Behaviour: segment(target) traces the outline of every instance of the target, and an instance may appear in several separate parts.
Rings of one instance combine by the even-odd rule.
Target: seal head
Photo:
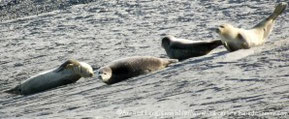
[[[100,79],[104,82],[109,83],[109,80],[112,76],[112,69],[109,67],[103,67],[99,69],[99,72],[98,76],[99,74],[99,79]]]

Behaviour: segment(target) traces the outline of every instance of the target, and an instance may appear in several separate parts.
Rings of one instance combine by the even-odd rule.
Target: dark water
[[[16,96],[0,93],[0,118],[101,118],[194,118],[277,118],[288,118],[289,102],[289,83],[288,79],[289,59],[288,49],[289,45],[288,37],[289,25],[288,9],[279,17],[272,33],[265,45],[247,50],[242,50],[228,54],[224,47],[219,47],[207,56],[189,59],[157,72],[135,78],[113,85],[107,86],[95,77],[86,79],[82,79],[75,83],[33,95],[27,96]],[[241,28],[249,28],[272,13],[276,2],[270,1],[212,1],[208,0],[200,1],[181,1],[169,0],[163,1],[143,0],[121,1],[99,0],[66,0],[61,1],[53,0],[42,1],[38,0],[22,0],[16,1],[2,2],[0,6],[1,21],[0,26],[0,92],[13,87],[22,81],[40,72],[56,67],[66,60],[72,58],[89,63],[96,69],[114,60],[124,57],[140,55],[147,55],[166,58],[165,51],[161,48],[160,41],[164,35],[169,34],[182,38],[193,40],[211,40],[219,38],[215,32],[211,29],[223,23],[230,23]]]

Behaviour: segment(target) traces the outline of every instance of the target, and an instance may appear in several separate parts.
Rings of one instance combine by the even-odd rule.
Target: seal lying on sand
[[[168,59],[158,58],[150,56],[133,56],[135,57],[131,57],[118,60],[114,61],[106,66],[100,68],[99,71],[99,77],[103,82],[107,84],[111,84],[116,83],[129,78],[155,71],[162,69],[163,69],[169,65],[170,64],[178,62],[178,60],[174,59]]]
[[[219,34],[224,45],[228,51],[235,51],[241,49],[248,49],[252,47],[257,46],[263,45],[271,32],[275,22],[276,18],[284,11],[287,6],[287,4],[285,3],[279,3],[276,7],[273,13],[267,18],[252,28],[248,30],[243,29],[239,28],[236,28],[229,24],[225,24],[221,25],[218,27],[216,32]]]
[[[92,77],[93,75],[93,70],[91,66],[86,63],[82,62],[79,62],[75,60],[68,60],[60,66],[58,68],[46,71],[36,75],[26,80],[22,83],[18,85],[14,88],[6,91],[4,92],[15,94],[27,95],[43,91],[60,86],[76,82],[78,80],[82,77]]]
[[[162,39],[162,46],[165,50],[168,56],[173,59],[184,60],[189,58],[194,57],[202,56],[207,54],[212,50],[221,45],[222,45],[222,41],[221,40],[207,41],[208,42],[202,41],[194,41],[183,39],[178,39],[173,36],[167,36]]]

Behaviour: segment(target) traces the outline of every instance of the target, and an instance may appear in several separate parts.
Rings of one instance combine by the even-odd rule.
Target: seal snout
[[[222,29],[226,28],[225,27],[224,25],[220,25],[217,29],[216,27],[216,31],[219,35],[221,33]]]
[[[98,78],[98,79],[102,79],[102,77],[99,73]]]
[[[215,29],[216,33],[220,33],[220,29],[218,28]]]
[[[91,73],[90,72],[89,77],[93,77],[94,75],[95,74]]]

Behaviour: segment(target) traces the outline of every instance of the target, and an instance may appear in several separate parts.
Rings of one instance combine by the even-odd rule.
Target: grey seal
[[[166,68],[170,64],[178,62],[178,60],[174,59],[170,59],[160,58],[149,56],[133,56],[135,57],[130,57],[121,59],[114,61],[107,65],[100,68],[98,72],[99,72],[99,77],[104,83],[109,84],[113,84],[122,81],[126,79],[148,73]]]
[[[165,50],[168,57],[173,59],[184,60],[189,58],[202,56],[207,54],[211,52],[214,49],[223,44],[221,40],[205,41],[195,41],[183,39],[179,39],[174,37],[175,36],[168,35],[162,39],[162,46]]]
[[[263,45],[268,37],[272,30],[277,17],[286,9],[287,5],[288,4],[282,2],[277,5],[273,13],[268,17],[250,29],[246,30],[247,29],[237,28],[235,27],[230,24],[223,24],[219,26],[216,30],[216,31],[220,36],[223,43],[226,49],[231,52],[234,51],[241,49],[248,49],[252,47],[257,46]]]
[[[4,92],[14,94],[27,95],[37,93],[60,86],[76,82],[77,81],[82,77],[91,77],[94,75],[92,67],[88,64],[84,62],[80,62],[76,60],[70,59],[58,67],[47,71],[45,71],[29,78],[22,83],[16,86],[15,88],[6,91]]]

